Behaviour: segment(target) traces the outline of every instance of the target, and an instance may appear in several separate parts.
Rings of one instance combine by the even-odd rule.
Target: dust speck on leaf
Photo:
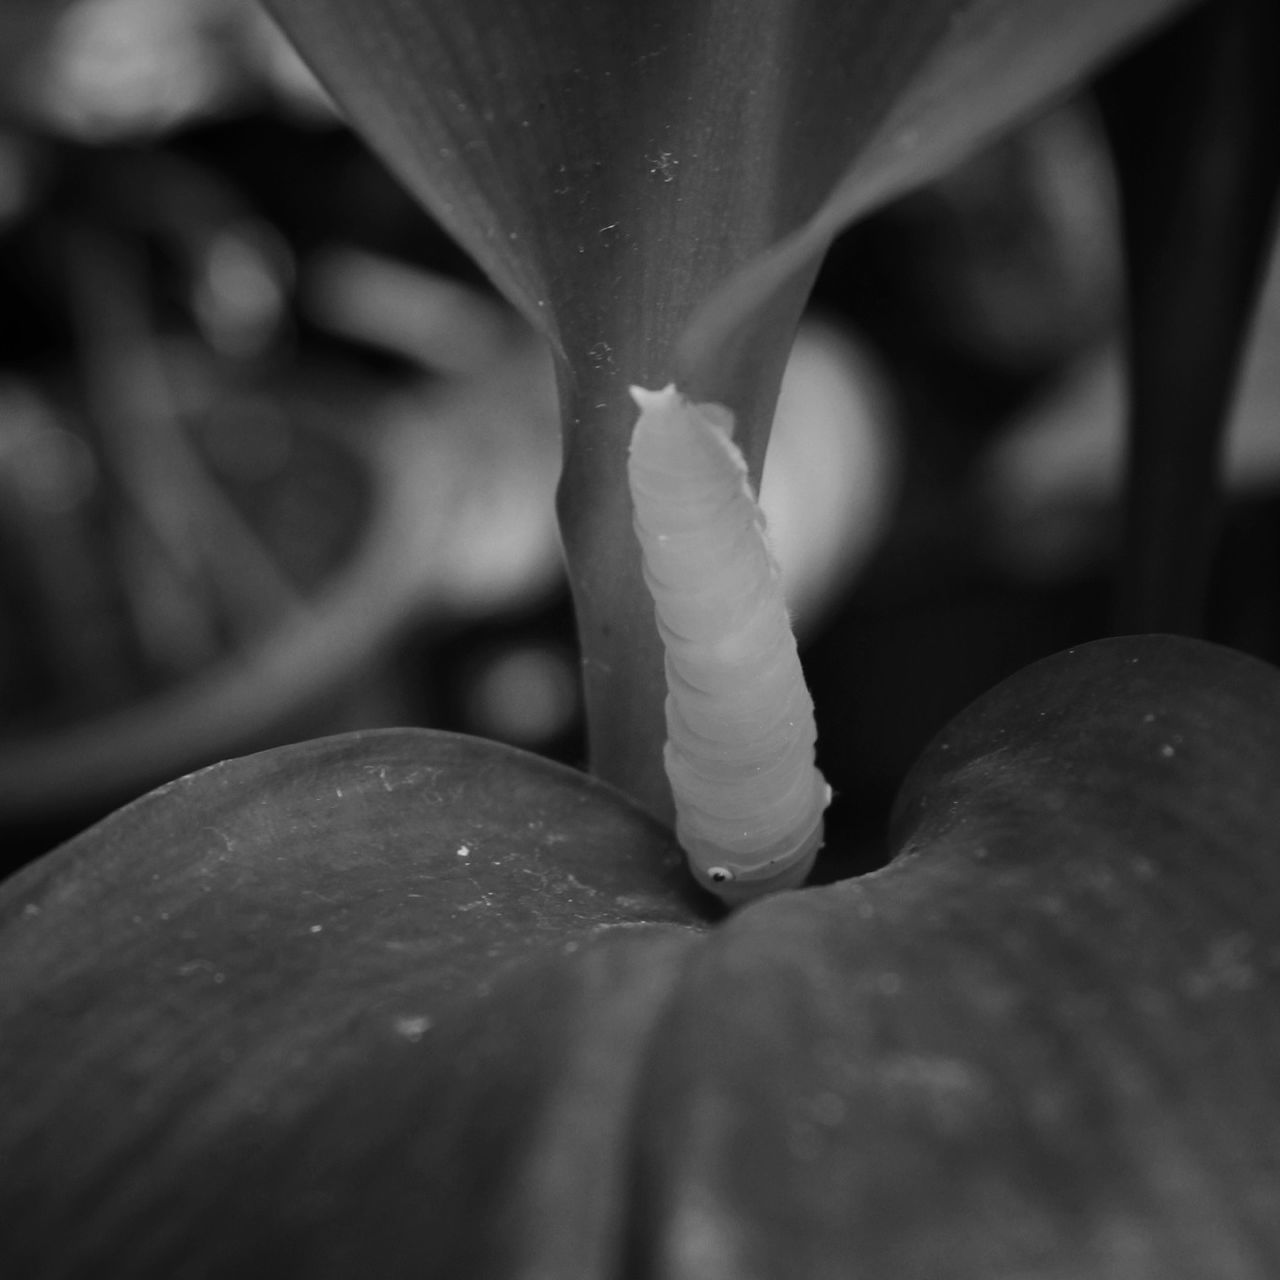
[[[405,1015],[395,1019],[393,1024],[396,1034],[411,1042],[418,1042],[432,1026],[432,1021],[430,1017],[423,1015]]]
[[[656,157],[647,159],[648,169],[651,176],[657,177],[666,184],[674,181],[679,162],[672,152],[662,151]]]

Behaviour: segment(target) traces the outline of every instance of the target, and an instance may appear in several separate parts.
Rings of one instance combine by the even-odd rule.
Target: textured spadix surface
[[[1113,640],[1056,656],[1017,675],[964,713],[935,742],[903,789],[891,866],[862,880],[774,896],[712,927],[661,831],[602,786],[500,747],[423,733],[374,734],[284,749],[203,772],[145,799],[8,883],[0,896],[0,1272],[15,1276],[362,1276],[817,1277],[1269,1277],[1280,1253],[1280,675],[1252,660],[1198,643],[1157,637]]]
[[[733,441],[733,414],[722,405],[692,403],[672,385],[658,392],[631,388],[639,413],[627,462],[635,529],[665,653],[667,738],[663,756],[676,807],[676,833],[701,884],[733,904],[777,889],[798,887],[808,874],[823,837],[823,814],[831,793],[814,762],[816,724],[785,602],[780,570],[767,541],[763,515],[751,487],[744,458]]]

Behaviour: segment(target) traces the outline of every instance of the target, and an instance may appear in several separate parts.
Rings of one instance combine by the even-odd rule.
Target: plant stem
[[[626,792],[662,821],[673,823],[674,811],[663,765],[665,681],[662,644],[656,628],[652,601],[642,577],[639,546],[632,531],[630,500],[625,475],[626,449],[609,443],[627,441],[636,411],[621,384],[601,403],[591,388],[577,389],[562,376],[560,390],[566,440],[577,444],[567,448],[556,504],[575,606],[592,772]]]
[[[1273,64],[1280,38],[1280,7],[1272,0],[1221,0],[1201,7],[1116,69],[1101,85],[1101,101],[1117,159],[1129,277],[1130,444],[1125,529],[1116,610],[1116,631],[1171,631],[1197,635],[1203,628],[1206,588],[1218,518],[1222,439],[1232,392],[1270,238],[1280,171],[1280,82]]]
[[[726,404],[735,414],[735,438],[747,461],[753,483],[758,489],[779,389],[798,319],[809,294],[817,259],[776,282],[772,292],[752,300],[754,309],[708,344],[697,364],[675,373],[647,353],[646,334],[619,334],[617,346],[598,343],[610,358],[561,363],[558,379],[564,442],[564,464],[556,502],[575,607],[581,654],[591,772],[620,788],[665,823],[673,823],[674,809],[663,763],[666,686],[663,649],[633,527],[625,464],[637,413],[627,389],[632,383],[656,390],[673,380],[694,399]],[[568,350],[588,349],[580,336],[571,332]]]

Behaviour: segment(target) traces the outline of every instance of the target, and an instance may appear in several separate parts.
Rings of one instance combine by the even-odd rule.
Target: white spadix
[[[677,836],[700,883],[731,904],[804,882],[823,837],[823,816],[831,791],[813,761],[816,735],[812,701],[804,682],[779,575],[742,454],[732,440],[733,414],[722,405],[691,403],[673,385],[659,391],[630,388],[640,412],[631,443],[628,474],[644,568],[666,654],[667,685],[665,766],[675,800]]]

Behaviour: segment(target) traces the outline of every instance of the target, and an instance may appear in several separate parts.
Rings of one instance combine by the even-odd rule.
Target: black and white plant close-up
[[[1280,275],[1273,262],[1280,155],[1280,8],[1260,0],[112,0],[14,1],[0,32],[0,1097],[0,1275],[22,1280],[266,1277],[894,1280],[1258,1280],[1280,1272]]]

